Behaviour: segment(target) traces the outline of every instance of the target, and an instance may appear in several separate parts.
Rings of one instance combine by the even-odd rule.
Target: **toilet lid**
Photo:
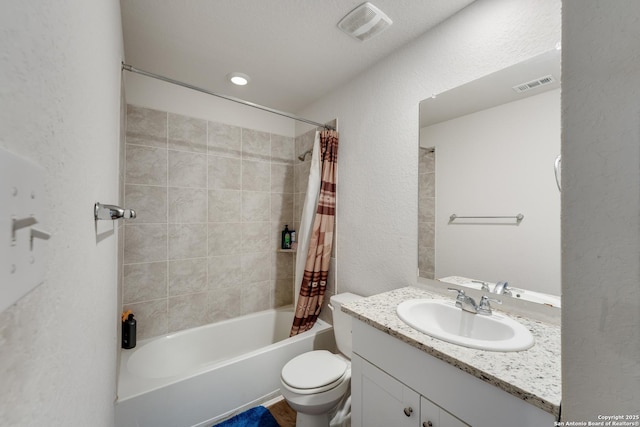
[[[283,381],[291,387],[298,389],[315,389],[333,383],[342,378],[348,368],[348,364],[343,360],[326,350],[318,350],[301,354],[291,360],[283,367],[281,375]]]

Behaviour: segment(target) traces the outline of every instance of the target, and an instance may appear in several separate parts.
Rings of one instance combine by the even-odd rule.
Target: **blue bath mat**
[[[219,424],[216,424],[215,427],[279,427],[279,425],[269,411],[269,410],[262,406],[258,406],[250,409],[235,416]]]

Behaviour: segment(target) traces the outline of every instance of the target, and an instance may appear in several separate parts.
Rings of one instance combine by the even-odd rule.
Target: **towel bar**
[[[451,222],[457,219],[516,219],[517,222],[521,222],[523,220],[524,216],[524,215],[520,213],[514,216],[459,216],[455,214],[453,214],[449,217],[450,221]]]

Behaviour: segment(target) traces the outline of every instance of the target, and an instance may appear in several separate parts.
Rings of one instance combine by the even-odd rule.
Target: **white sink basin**
[[[421,299],[411,299],[403,302],[397,306],[397,314],[401,320],[413,328],[431,336],[455,344],[471,348],[493,351],[518,351],[525,350],[533,346],[534,339],[530,331],[520,323],[506,316],[494,312],[491,316],[468,313],[455,306],[455,302],[447,300]]]

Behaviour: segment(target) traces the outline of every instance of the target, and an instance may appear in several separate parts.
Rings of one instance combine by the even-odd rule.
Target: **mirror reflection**
[[[418,257],[419,276],[473,287],[537,302],[559,306],[560,283],[560,193],[559,172],[554,169],[559,162],[560,148],[560,51],[554,50],[420,102]]]

